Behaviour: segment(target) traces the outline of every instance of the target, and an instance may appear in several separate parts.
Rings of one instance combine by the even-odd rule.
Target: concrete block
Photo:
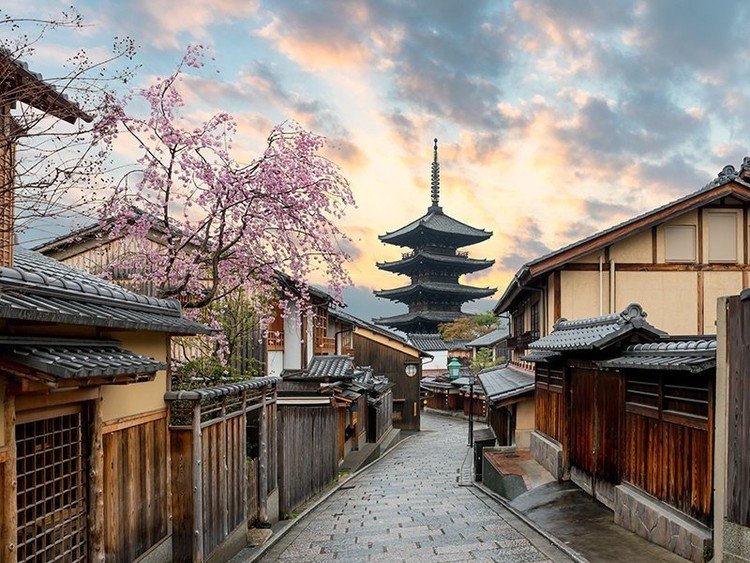
[[[682,557],[698,563],[708,561],[712,556],[712,532],[708,527],[642,491],[628,484],[615,486],[614,511],[614,521],[619,525],[658,545],[660,545]]]
[[[724,561],[736,561],[746,563],[750,563],[750,528],[729,522],[725,520],[723,537],[724,541],[724,547],[723,549]]]
[[[556,480],[561,481],[563,477],[562,445],[535,431],[530,434],[530,449],[532,458],[549,471]]]

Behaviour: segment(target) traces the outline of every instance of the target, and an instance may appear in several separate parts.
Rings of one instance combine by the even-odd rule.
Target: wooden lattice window
[[[314,354],[326,354],[335,352],[335,339],[332,337],[328,337],[328,312],[326,308],[320,307],[316,307],[313,317],[313,330]]]
[[[17,455],[17,558],[18,562],[31,561],[58,561],[74,562],[87,560],[88,539],[87,516],[88,511],[86,465],[87,455],[83,411],[80,407],[69,409],[64,415],[16,424]]]

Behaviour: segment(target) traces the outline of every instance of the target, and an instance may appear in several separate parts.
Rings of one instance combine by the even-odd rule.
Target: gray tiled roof
[[[401,245],[414,233],[423,230],[466,238],[460,245],[487,240],[493,233],[472,227],[445,214],[441,211],[430,208],[426,214],[403,227],[394,231],[379,236],[380,241]]]
[[[58,340],[52,339],[35,340],[24,337],[10,343],[7,338],[0,342],[0,356],[7,360],[58,378],[69,379],[84,379],[96,377],[113,377],[127,375],[151,375],[167,366],[157,360],[122,349],[117,341]]]
[[[484,269],[493,265],[495,261],[491,259],[481,259],[471,258],[460,255],[450,255],[438,254],[424,250],[420,250],[407,257],[402,259],[389,262],[380,262],[376,264],[378,268],[390,271],[398,271],[403,267],[420,261],[436,263],[442,266],[455,267],[460,271],[471,272]]]
[[[350,356],[342,355],[332,355],[328,356],[322,355],[315,355],[311,360],[306,371],[303,376],[309,378],[354,378],[354,369],[353,360]]]
[[[439,334],[434,334],[414,333],[408,335],[409,343],[420,350],[427,351],[437,351],[448,350],[449,346],[442,338]]]
[[[377,297],[392,299],[414,295],[425,292],[429,293],[452,294],[478,299],[490,296],[494,294],[497,289],[487,287],[483,288],[454,283],[424,281],[396,288],[384,290],[378,290],[374,292]]]
[[[511,367],[504,367],[492,368],[485,370],[478,375],[479,380],[489,401],[494,402],[521,395],[534,390],[534,379],[532,375],[522,372]]]
[[[10,268],[0,268],[0,318],[13,318],[34,321],[116,328],[134,329],[182,334],[211,333],[210,328],[183,317],[179,302],[169,299],[160,299],[137,294],[94,276],[32,251],[17,247],[14,250],[14,266]]]
[[[509,334],[509,330],[507,326],[503,326],[492,331],[473,340],[468,343],[468,347],[481,347],[493,345],[507,337]]]
[[[701,338],[679,340],[675,339],[631,345],[619,357],[608,360],[597,362],[601,367],[629,369],[667,370],[686,371],[696,373],[715,368],[716,364],[716,339],[709,337],[699,337]]]
[[[534,350],[530,350],[529,352],[521,357],[521,360],[529,362],[549,362],[557,358],[561,358],[563,356],[558,352],[550,351]]]
[[[461,312],[439,311],[419,311],[421,312],[404,313],[404,314],[374,319],[374,323],[390,325],[405,324],[419,320],[423,320],[432,322],[445,323],[451,322],[465,315]]]
[[[553,332],[529,345],[532,350],[554,351],[593,350],[603,348],[634,333],[640,334],[652,340],[662,337],[666,334],[645,321],[646,314],[638,304],[632,304],[620,313],[569,321],[563,318],[555,324]]]
[[[441,388],[450,389],[454,387],[451,382],[441,380],[435,377],[425,377],[420,380],[420,387],[428,388]]]
[[[168,391],[164,396],[165,400],[198,400],[214,398],[230,395],[235,395],[247,390],[256,389],[267,386],[276,386],[282,379],[277,376],[266,376],[262,377],[255,377],[242,381],[201,388],[193,390]]]

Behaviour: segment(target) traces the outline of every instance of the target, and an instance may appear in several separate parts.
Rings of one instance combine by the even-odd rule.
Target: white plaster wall
[[[302,369],[301,346],[302,341],[301,328],[301,322],[294,304],[290,303],[284,317],[284,342],[283,365],[283,369]]]
[[[273,376],[280,376],[284,368],[284,352],[280,350],[275,350],[271,351],[268,351],[268,356],[267,369],[268,375]]]

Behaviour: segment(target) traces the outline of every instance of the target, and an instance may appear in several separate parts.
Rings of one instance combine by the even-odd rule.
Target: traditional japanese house
[[[495,307],[495,314],[509,313],[511,317],[509,341],[510,360],[520,366],[529,343],[551,332],[556,321],[561,318],[580,318],[616,313],[632,302],[639,302],[647,310],[653,323],[671,334],[715,334],[716,300],[719,296],[737,293],[750,285],[749,235],[750,231],[750,158],[746,158],[739,170],[727,165],[715,179],[698,191],[531,261],[520,268]]]
[[[352,358],[348,356],[321,356],[312,356],[307,369],[284,372],[279,388],[279,417],[280,455],[279,459],[280,491],[280,509],[283,515],[289,513],[303,502],[321,491],[337,477],[340,465],[349,453],[366,442],[367,396],[364,389],[356,390],[345,384],[354,382],[356,374]]]
[[[272,375],[280,375],[285,371],[296,371],[305,369],[314,356],[331,355],[353,355],[353,325],[348,319],[330,314],[334,299],[323,290],[312,286],[310,290],[311,312],[298,311],[294,303],[288,302],[284,311],[277,307],[274,320],[268,328],[266,340],[267,346],[267,374]]]
[[[151,226],[144,235],[145,240],[136,240],[126,236],[112,237],[105,221],[98,221],[36,246],[34,250],[74,267],[99,276],[105,276],[115,283],[132,291],[151,296],[159,296],[158,288],[153,282],[140,279],[135,268],[126,269],[117,265],[119,261],[140,251],[145,243],[156,249],[165,247],[170,232],[163,220],[150,216]],[[242,323],[243,329],[231,334],[231,350],[227,359],[229,366],[241,373],[264,370],[266,359],[264,332],[250,303],[235,300],[232,305],[236,316],[244,315],[246,322]],[[174,338],[173,343],[172,358],[178,361],[193,359],[206,354],[212,345],[206,345],[204,339],[186,338]],[[143,211],[133,207],[134,214],[138,217],[146,215]],[[174,227],[171,234],[179,233]]]
[[[394,289],[375,291],[376,296],[408,305],[408,313],[374,320],[378,323],[408,333],[424,333],[437,334],[439,324],[453,321],[461,316],[462,303],[493,295],[496,289],[469,286],[459,283],[459,276],[489,268],[494,261],[469,258],[467,252],[456,250],[491,238],[492,233],[466,225],[444,213],[439,201],[440,183],[437,144],[435,140],[431,185],[431,203],[425,215],[397,230],[378,237],[384,243],[412,249],[398,260],[376,264],[380,269],[410,277],[410,284]]]
[[[508,352],[507,341],[509,334],[509,328],[504,326],[491,331],[484,335],[478,337],[468,342],[466,346],[471,350],[471,355],[472,359],[476,358],[477,352],[484,349],[491,350],[491,359],[493,362],[504,363],[508,360]]]
[[[531,454],[558,479],[569,478],[613,511],[615,522],[695,562],[710,559],[711,541],[714,405],[716,342],[712,336],[670,337],[647,322],[645,313],[639,305],[631,305],[619,314],[568,321],[558,321],[550,334],[530,344],[536,366],[536,430],[531,436]]]
[[[531,434],[535,429],[534,408],[534,377],[527,372],[517,369],[510,365],[484,369],[478,375],[478,379],[484,392],[486,403],[486,414],[488,426],[492,429],[499,446],[515,446],[521,449],[528,449],[530,445]]]
[[[428,361],[432,356],[427,352],[421,350],[402,337],[384,328],[353,316],[339,309],[331,310],[330,315],[339,321],[344,328],[348,322],[352,330],[341,332],[339,338],[351,343],[350,353],[356,366],[369,366],[377,376],[385,377],[393,386],[391,390],[393,397],[393,424],[395,428],[406,430],[420,430],[420,382],[423,372],[423,361]]]

